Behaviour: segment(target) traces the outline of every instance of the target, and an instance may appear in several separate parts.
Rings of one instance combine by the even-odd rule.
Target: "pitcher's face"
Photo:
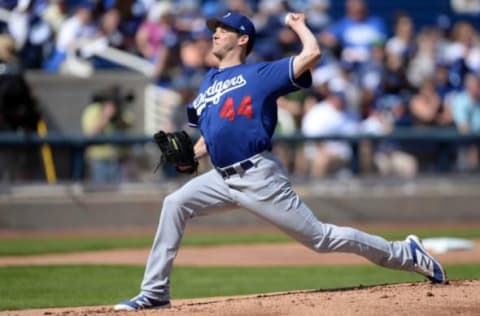
[[[234,30],[225,26],[217,26],[217,27],[212,37],[212,52],[217,58],[221,59],[229,52],[237,48],[239,39],[242,35],[239,34]]]

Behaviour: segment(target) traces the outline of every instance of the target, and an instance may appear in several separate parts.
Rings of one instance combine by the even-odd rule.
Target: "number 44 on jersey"
[[[253,115],[253,111],[252,107],[251,96],[245,96],[240,103],[236,112],[235,111],[234,101],[232,97],[228,97],[222,106],[220,113],[220,118],[228,118],[229,121],[233,121],[235,118],[235,116],[244,116],[248,119],[251,119]]]

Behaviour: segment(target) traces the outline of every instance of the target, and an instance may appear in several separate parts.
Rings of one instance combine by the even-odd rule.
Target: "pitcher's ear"
[[[248,46],[249,36],[245,34],[241,34],[239,38],[239,44],[245,45],[246,47]]]

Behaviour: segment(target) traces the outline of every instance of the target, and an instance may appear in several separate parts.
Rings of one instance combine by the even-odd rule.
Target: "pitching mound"
[[[176,300],[172,302],[172,308],[163,310],[132,312],[114,312],[111,307],[86,307],[55,309],[48,309],[12,312],[6,314],[23,316],[38,315],[60,315],[65,316],[96,315],[100,316],[107,315],[195,315],[200,316],[207,315],[240,316],[238,315],[259,316],[299,315],[305,316],[310,315],[409,315],[480,315],[480,280],[474,281],[453,281],[448,285],[432,285],[425,282],[419,283],[376,286],[331,290],[303,291],[232,297],[226,297],[186,300]]]

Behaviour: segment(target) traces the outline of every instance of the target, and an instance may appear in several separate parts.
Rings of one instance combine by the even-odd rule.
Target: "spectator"
[[[452,123],[452,116],[449,108],[445,106],[441,97],[436,90],[434,79],[427,79],[422,83],[419,92],[412,97],[410,104],[410,111],[413,117],[414,123],[417,126],[424,126],[436,127],[447,126]]]
[[[298,121],[300,117],[301,120],[302,112],[302,102],[291,97],[289,98],[285,97],[281,97],[277,100],[278,112],[278,121],[274,136],[293,136],[299,132],[298,127],[299,126]],[[273,151],[279,158],[289,173],[293,172],[297,173],[295,169],[298,157],[296,157],[296,152],[300,151],[300,146],[284,142],[278,142],[274,144]],[[297,93],[293,95],[299,94]]]
[[[386,51],[387,55],[395,55],[400,57],[404,61],[408,60],[413,54],[415,49],[414,36],[415,35],[414,24],[411,18],[408,14],[404,12],[400,12],[395,16],[394,35],[390,38],[389,38],[386,44]]]
[[[156,0],[110,0],[106,1],[103,1],[103,6],[104,12],[113,9],[119,12],[121,19],[118,28],[124,38],[125,49],[129,52],[133,53],[137,52],[135,36],[139,28],[145,17],[151,9]]]
[[[175,23],[175,29],[179,31],[181,38],[184,34],[188,37],[192,32],[193,33],[205,30],[204,22],[204,18],[200,15],[200,5],[198,1],[192,0],[180,0],[175,2],[175,9],[176,14]]]
[[[439,33],[437,29],[429,28],[422,31],[416,38],[416,45],[417,49],[408,66],[407,71],[407,77],[410,84],[414,87],[419,87],[423,81],[434,76],[435,66],[439,58],[438,57],[437,52],[439,40]]]
[[[44,65],[44,70],[48,72],[58,72],[63,63],[67,60],[68,55],[76,56],[76,50],[80,47],[78,47],[82,40],[91,40],[96,33],[96,29],[92,22],[92,15],[93,5],[87,2],[83,2],[76,7],[74,15],[67,19],[63,24],[57,38],[55,49],[51,57],[46,62]]]
[[[132,94],[125,94],[119,86],[113,86],[93,94],[92,102],[85,109],[82,115],[82,128],[84,133],[88,136],[111,135],[117,132],[124,131],[132,125],[132,118],[122,107],[133,100]],[[123,177],[121,167],[121,150],[114,145],[108,144],[89,146],[86,152],[86,158],[88,163],[90,179],[97,184],[114,183],[120,181]]]
[[[307,0],[307,8],[305,13],[307,17],[308,24],[310,25],[314,33],[318,33],[322,31],[330,24],[331,20],[328,11],[330,7],[330,0]]]
[[[457,87],[461,87],[463,83],[463,79],[467,72],[480,72],[480,44],[477,32],[471,24],[467,22],[461,21],[455,24],[452,31],[452,40],[445,50],[445,56],[446,62],[450,64],[450,74],[454,79],[453,84]]]
[[[91,46],[94,50],[98,47],[102,47],[106,46],[118,49],[125,50],[127,49],[124,37],[119,28],[120,24],[120,12],[115,8],[110,8],[101,16],[99,30],[94,39],[95,43]],[[82,51],[84,57],[93,59],[94,66],[96,69],[101,68],[117,68],[119,65],[103,58],[96,56],[92,56],[92,53],[89,52],[85,45]]]
[[[371,56],[371,49],[376,44],[386,42],[387,34],[385,23],[380,17],[374,16],[369,14],[367,6],[364,0],[346,0],[346,14],[344,18],[330,26],[325,31],[320,34],[320,42],[328,47],[332,48],[339,45],[341,49],[341,57],[343,61],[354,63],[365,63]]]
[[[385,50],[384,45],[379,44],[372,47],[371,58],[360,66],[356,72],[357,73],[358,83],[361,89],[362,101],[360,108],[360,115],[362,119],[369,116],[378,99],[381,98],[384,92],[384,82],[386,70],[385,59]]]
[[[412,90],[407,78],[405,69],[405,65],[401,56],[394,54],[387,53],[385,60],[385,68],[382,81],[381,87],[383,91],[382,92],[386,94],[394,94],[399,96],[405,99],[409,98]]]
[[[280,0],[261,0],[258,6],[258,13],[254,16],[254,21],[257,31],[255,48],[254,53],[258,54],[261,59],[266,60],[273,60],[282,57],[282,49],[278,40],[280,30],[284,29],[284,22],[282,21],[282,17],[286,12],[286,10],[284,2]]]
[[[437,92],[446,105],[446,99],[456,90],[450,79],[450,70],[448,64],[440,62],[436,65],[434,77],[435,87]]]
[[[418,163],[416,157],[410,152],[408,147],[404,143],[392,141],[382,141],[374,145],[373,150],[373,157],[367,157],[367,160],[373,159],[374,164],[381,175],[397,176],[408,179],[415,177],[418,171]],[[382,98],[368,118],[361,122],[361,131],[368,134],[379,135],[385,135],[390,133],[399,127],[412,127],[412,122],[407,107],[399,96],[391,95],[388,97]]]
[[[333,135],[347,135],[351,133],[355,130],[356,123],[345,109],[347,107],[345,94],[340,89],[336,90],[332,89],[334,85],[330,82],[328,95],[325,100],[315,105],[304,115],[301,126],[303,135],[307,137],[313,137]],[[343,141],[334,141],[329,141],[307,144],[305,148],[305,154],[307,161],[310,166],[310,174],[314,177],[323,177],[334,174],[347,165],[351,158],[352,153],[349,144]]]
[[[453,125],[452,115],[450,109],[437,91],[434,78],[430,78],[423,82],[418,93],[414,94],[410,102],[409,107],[412,117],[414,128],[445,128]],[[437,171],[446,171],[450,169],[454,160],[455,152],[454,148],[450,145],[439,142],[431,141],[431,142],[419,144],[415,148],[413,145],[409,147],[414,147],[416,156],[421,168],[424,169]]]
[[[297,40],[297,36],[290,28],[283,26],[284,27],[280,28],[277,34],[278,38],[278,42],[280,50],[279,51],[282,56],[287,56],[291,55],[298,49],[299,49]]]
[[[170,3],[166,2],[158,2],[153,5],[146,20],[142,23],[136,35],[136,43],[141,54],[155,64],[156,76],[159,82],[164,84],[171,80],[168,73],[168,67],[172,67],[167,61],[174,56],[172,49],[177,46],[178,42],[176,31],[172,28],[173,22],[172,8]]]
[[[68,16],[66,0],[53,0],[55,1],[50,1],[43,14],[44,19],[50,26],[55,34],[58,34],[63,23],[64,23]]]
[[[34,1],[26,0],[18,2],[9,19],[8,28],[10,35],[15,39],[16,48],[20,53],[21,61],[25,68],[41,68],[44,58],[46,57],[44,53],[49,47],[49,45],[53,37],[53,33],[48,23],[44,21],[40,13],[35,10],[34,5]]]
[[[211,46],[210,43],[210,34],[203,32],[193,32],[190,38],[183,40],[180,46],[180,61],[179,72],[173,85],[174,88],[179,83],[186,85],[192,90],[192,93],[198,89],[203,79],[208,67],[209,67],[217,63],[217,60],[214,55],[210,53]]]
[[[452,99],[452,106],[453,118],[456,126],[460,133],[480,133],[480,79],[478,75],[474,74],[467,74],[465,81],[465,89]],[[477,168],[479,165],[479,151],[478,146],[472,145],[468,145],[460,148],[459,159],[459,168],[462,170],[471,170]]]
[[[357,82],[357,74],[355,73],[351,63],[343,62],[338,62],[335,60],[329,60],[328,62],[322,63],[313,71],[312,76],[313,81],[312,86],[312,91],[318,100],[323,99],[328,93],[328,83],[333,79],[337,79],[334,81],[342,84],[341,88],[345,94],[347,107],[346,111],[353,113],[360,113],[361,95],[361,90]],[[328,59],[328,57],[324,57],[324,59]]]
[[[119,27],[121,18],[120,13],[116,8],[111,8],[106,11],[102,16],[100,22],[100,29],[99,27],[100,36],[105,38],[109,46],[119,49],[126,49],[126,47],[123,34],[120,32]]]
[[[465,82],[465,89],[454,98],[452,106],[453,116],[456,125],[459,131],[463,133],[480,132],[480,79],[478,75],[469,73],[466,77]]]

